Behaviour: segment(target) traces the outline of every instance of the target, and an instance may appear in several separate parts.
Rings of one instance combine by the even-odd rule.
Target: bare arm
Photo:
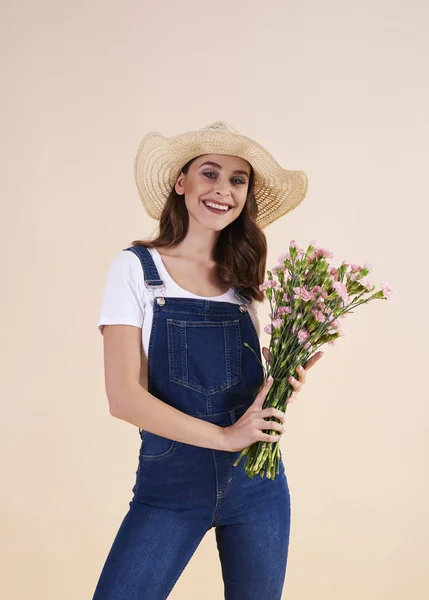
[[[224,428],[218,426],[186,414],[167,404],[147,391],[147,361],[142,351],[141,338],[141,328],[129,325],[106,325],[103,327],[105,386],[111,415],[157,435],[173,440],[207,448],[226,450],[225,443]]]

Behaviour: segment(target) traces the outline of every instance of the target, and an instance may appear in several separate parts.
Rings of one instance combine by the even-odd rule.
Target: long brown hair
[[[254,173],[251,167],[247,197],[242,211],[238,217],[221,231],[214,252],[214,259],[216,263],[215,275],[221,282],[230,286],[239,288],[258,301],[263,301],[265,295],[259,289],[259,285],[264,281],[267,255],[267,247],[265,234],[256,222],[256,218],[258,209],[254,194]],[[189,224],[189,215],[183,197],[179,195],[173,187],[166,201],[160,217],[158,236],[152,240],[136,240],[130,243],[135,246],[151,247],[155,248],[172,247],[181,242],[186,236]],[[182,172],[186,174],[195,157],[182,168]]]

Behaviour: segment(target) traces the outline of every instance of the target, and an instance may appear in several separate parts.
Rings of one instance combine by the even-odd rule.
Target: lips
[[[225,209],[221,208],[215,208],[205,203],[207,202],[203,202],[205,208],[213,214],[215,214],[219,216],[226,215],[232,207],[223,203],[224,206],[228,206],[230,208]]]
[[[223,206],[225,206],[229,208],[233,208],[231,207],[233,206],[227,203],[221,202],[217,200],[205,199],[207,200],[202,200],[202,201],[206,206],[206,202],[211,202],[218,205]]]

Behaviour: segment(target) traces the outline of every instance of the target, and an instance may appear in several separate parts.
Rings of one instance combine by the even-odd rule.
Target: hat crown
[[[204,130],[210,129],[212,130],[216,130],[227,131],[235,133],[240,133],[239,130],[238,130],[226,122],[222,121],[216,121],[202,128]]]

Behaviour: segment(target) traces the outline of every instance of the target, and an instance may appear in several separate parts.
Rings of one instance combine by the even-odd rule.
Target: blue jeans
[[[120,526],[101,573],[93,600],[165,600],[208,530],[214,527],[222,570],[226,600],[280,600],[285,578],[290,530],[290,495],[283,461],[280,462],[280,472],[273,480],[256,476],[251,480],[244,472],[244,458],[237,467],[232,466],[240,453],[214,450],[181,443],[139,429],[141,443],[136,478],[128,511]],[[263,370],[253,354],[244,344],[249,344],[258,356],[261,352],[256,331],[246,308],[250,298],[237,289],[242,304],[183,298],[165,298],[154,303],[154,315],[148,357],[148,389],[152,394],[188,414],[223,427],[234,424],[252,403],[263,381]],[[145,280],[157,288],[163,285],[149,252],[142,247],[132,247],[141,260]]]

